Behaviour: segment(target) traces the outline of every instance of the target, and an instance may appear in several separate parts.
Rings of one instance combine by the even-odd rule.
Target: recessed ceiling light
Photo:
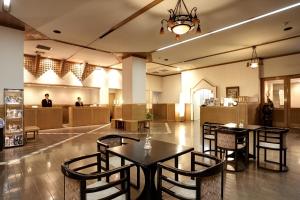
[[[57,34],[61,34],[61,31],[59,30],[53,30],[53,32]]]
[[[164,61],[168,61],[167,57],[166,59],[165,57]]]
[[[300,2],[293,4],[276,10],[269,12],[265,14],[254,17],[244,21],[221,28],[214,31],[209,32],[202,35],[197,36],[180,42],[157,49],[156,51],[160,51],[173,47],[198,39],[206,37],[223,31],[237,27],[251,22],[256,21],[263,18],[273,15],[278,13],[283,12],[290,9],[300,6]]]

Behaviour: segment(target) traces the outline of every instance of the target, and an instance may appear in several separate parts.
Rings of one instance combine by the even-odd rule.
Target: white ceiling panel
[[[88,49],[83,49],[81,50],[69,59],[70,61],[84,63],[82,62],[87,62],[90,64],[96,65],[99,66],[109,66],[117,64],[119,62],[116,58],[112,53],[108,53],[102,52],[97,51]]]
[[[190,42],[168,49],[162,51],[154,52],[152,55],[152,59],[156,62],[167,64],[170,64],[180,62],[187,60],[209,55],[240,48],[252,46],[256,44],[259,44],[284,38],[299,34],[300,32],[300,21],[298,20],[300,17],[300,8],[296,8],[288,12],[282,13],[262,19],[258,21],[243,25],[233,29],[224,31],[213,35]],[[288,32],[283,31],[283,25],[285,21],[290,21],[290,23],[294,28]],[[169,61],[165,61],[166,57]]]
[[[20,0],[16,1],[12,1],[12,9],[11,13],[18,18],[51,38],[85,45],[98,38],[102,34],[121,21],[151,2],[151,0],[104,0],[28,0]],[[52,31],[56,29],[60,30],[63,34],[54,34]]]
[[[58,42],[53,41],[49,40],[35,40],[33,41],[25,41],[24,44],[24,53],[26,54],[35,55],[36,53],[36,51],[45,52],[44,54],[41,54],[41,56],[52,58],[61,59],[66,59],[68,58],[80,49],[81,48],[71,45],[69,45]],[[38,45],[43,45],[51,48],[51,50],[49,51],[38,49],[35,47]]]
[[[172,44],[176,42],[175,35],[170,33],[166,30],[164,35],[159,34],[161,18],[168,18],[168,9],[174,8],[176,1],[172,0],[165,0],[142,15],[138,17],[122,27],[108,35],[105,38],[97,40],[92,46],[96,48],[99,48],[115,52],[149,52],[169,44]],[[200,15],[201,24],[203,33],[205,33],[246,19],[260,15],[265,13],[285,6],[297,1],[289,0],[270,0],[266,1],[256,0],[245,0],[241,1],[237,0],[213,0],[207,1],[191,0],[185,2],[190,9],[193,5],[197,7]],[[182,39],[188,39],[196,35],[191,33],[183,36]]]

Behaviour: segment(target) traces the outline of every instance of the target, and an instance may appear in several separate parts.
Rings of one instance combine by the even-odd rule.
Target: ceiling
[[[174,35],[168,32],[163,35],[159,35],[160,23],[161,19],[169,17],[167,10],[175,6],[176,0],[111,0],[107,1],[91,0],[41,0],[20,0],[12,1],[11,14],[45,36],[50,39],[29,38],[25,43],[24,54],[36,54],[36,45],[40,44],[51,47],[51,51],[45,51],[44,56],[60,59],[65,59],[76,62],[85,62],[101,66],[111,66],[118,69],[122,68],[121,63],[123,55],[142,55],[148,57],[147,72],[156,75],[168,75],[178,73],[182,70],[211,66],[234,61],[249,59],[252,51],[251,46],[257,45],[257,52],[259,56],[264,58],[291,53],[300,52],[300,35],[300,20],[300,6],[286,11],[221,32],[170,48],[160,51],[155,51],[160,48],[177,42]],[[300,2],[295,0],[269,0],[265,1],[257,0],[212,0],[208,1],[202,0],[185,0],[188,7],[197,6],[202,30],[201,34],[190,33],[181,38],[181,41],[225,27],[269,12],[295,3]],[[289,22],[288,26],[294,27],[289,31],[283,31],[285,21]],[[102,38],[98,38],[109,30],[114,30]],[[52,30],[60,30],[62,34],[55,34]]]

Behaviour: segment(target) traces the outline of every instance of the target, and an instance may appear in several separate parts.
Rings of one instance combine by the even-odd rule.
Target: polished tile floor
[[[9,164],[0,164],[0,199],[49,200],[55,199],[59,200],[63,199],[63,177],[60,168],[61,163],[65,160],[75,157],[96,152],[96,140],[100,135],[112,133],[125,134],[138,137],[145,137],[145,133],[137,135],[134,133],[128,133],[111,129],[107,126],[90,132],[91,129],[68,129],[52,130],[51,133],[68,133],[69,135],[80,133],[80,136],[73,138],[53,147],[26,156],[19,160],[15,160]],[[291,131],[288,136],[288,143],[287,163],[290,170],[286,173],[278,173],[256,168],[255,163],[251,161],[249,167],[245,171],[237,173],[226,173],[225,178],[225,199],[260,199],[265,200],[300,199],[300,131]],[[197,150],[201,150],[200,141],[200,129],[199,122],[189,122],[185,123],[168,123],[167,127],[164,123],[158,123],[154,124],[152,138],[183,145],[192,146]],[[186,156],[180,159],[180,167],[189,169],[189,167]],[[57,138],[59,134],[49,135],[48,133],[46,137]],[[137,196],[138,191],[133,191],[133,196]],[[27,146],[19,148],[18,151],[22,151]]]

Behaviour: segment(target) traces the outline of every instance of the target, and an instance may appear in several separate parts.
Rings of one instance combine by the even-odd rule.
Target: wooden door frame
[[[290,117],[291,101],[290,84],[290,80],[294,78],[300,78],[300,74],[296,74],[294,75],[288,75],[272,77],[265,77],[260,79],[260,87],[261,101],[261,105],[264,104],[265,100],[264,82],[266,81],[275,80],[284,80],[284,120],[284,126],[289,127],[290,127],[291,123],[290,122]]]

